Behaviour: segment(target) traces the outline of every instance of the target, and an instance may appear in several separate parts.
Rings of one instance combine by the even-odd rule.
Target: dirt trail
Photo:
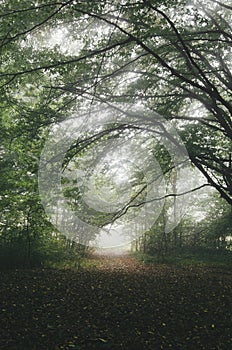
[[[232,278],[220,272],[207,269],[177,268],[165,265],[146,265],[127,255],[109,256],[93,256],[92,267],[75,270],[38,269],[32,270],[16,270],[0,272],[0,350],[158,350],[170,349],[181,350],[231,350],[232,338],[231,307],[232,283]]]
[[[121,255],[96,255],[96,258],[98,262],[98,266],[97,266],[100,271],[111,271],[134,272],[140,270],[144,270],[145,266],[143,263],[132,257],[128,254],[123,254]]]

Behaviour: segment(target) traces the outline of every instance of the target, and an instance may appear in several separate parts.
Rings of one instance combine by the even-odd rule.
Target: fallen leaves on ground
[[[229,350],[232,346],[232,322],[231,318],[232,298],[232,277],[230,272],[215,268],[177,268],[164,265],[145,265],[128,256],[114,258],[104,257],[100,258],[96,268],[79,271],[46,269],[24,270],[19,270],[0,272],[0,349],[15,350],[59,350],[77,349],[134,350],[138,349],[154,350],[159,349],[204,350]]]

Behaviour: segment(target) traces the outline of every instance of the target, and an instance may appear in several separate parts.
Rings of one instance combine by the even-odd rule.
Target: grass
[[[165,264],[177,266],[196,266],[215,267],[219,267],[227,269],[232,269],[232,251],[220,250],[215,250],[203,248],[188,249],[186,248],[184,249],[174,251],[162,256],[152,255],[147,254],[143,253],[133,253],[133,257],[134,256],[145,263],[150,264],[164,263]]]

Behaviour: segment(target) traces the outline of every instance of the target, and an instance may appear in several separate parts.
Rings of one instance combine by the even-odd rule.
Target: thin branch
[[[17,9],[4,13],[0,15],[0,18],[3,18],[8,16],[15,15],[19,13],[23,13],[36,10],[39,10],[43,8],[48,7],[59,5],[63,5],[66,3],[62,2],[52,2],[50,3],[37,6],[34,6],[22,9]]]
[[[61,66],[79,62],[87,59],[96,55],[98,55],[104,52],[109,51],[117,47],[126,45],[127,44],[133,41],[130,37],[125,40],[120,42],[117,42],[107,47],[100,49],[91,51],[87,53],[87,54],[80,57],[65,61],[61,62],[56,62],[52,64],[36,67],[22,71],[9,73],[0,73],[0,79],[1,77],[12,76],[20,76],[29,73],[31,73],[42,70],[47,70]]]
[[[184,116],[171,115],[170,119],[179,120],[183,120],[194,121],[192,122],[196,121],[202,124],[207,126],[208,127],[217,131],[224,132],[224,129],[222,129],[218,127],[215,125],[213,125],[207,121],[209,121],[214,123],[218,123],[218,121],[210,118],[209,119],[205,118],[190,117]]]
[[[200,171],[205,177],[208,181],[210,185],[214,187],[220,193],[221,197],[225,199],[231,206],[232,204],[232,199],[222,188],[218,183],[214,181],[207,171],[205,170],[203,166],[196,158],[191,155],[189,155],[190,158],[192,162]]]
[[[217,0],[210,0],[211,2],[216,3],[222,7],[223,7],[229,10],[232,10],[232,6],[227,5]]]
[[[188,191],[187,191],[180,193],[173,193],[165,195],[161,197],[154,198],[146,201],[141,202],[137,204],[127,204],[119,211],[115,214],[113,218],[109,223],[105,224],[104,225],[104,226],[114,222],[127,213],[128,210],[132,208],[138,208],[148,203],[151,203],[155,201],[160,201],[170,197],[174,197],[174,198],[188,194],[199,190],[205,187],[207,187],[212,186],[209,184],[204,184],[202,185],[197,187]]]
[[[69,0],[68,2],[63,4],[55,11],[50,15],[47,17],[42,21],[36,24],[32,27],[11,37],[4,40],[7,42],[3,42],[1,45],[1,47],[2,47],[12,41],[23,35],[30,33],[37,28],[40,27],[46,23],[58,13],[65,7],[72,3],[73,1],[74,0]]]

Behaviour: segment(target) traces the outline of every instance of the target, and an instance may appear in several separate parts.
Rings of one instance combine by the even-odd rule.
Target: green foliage
[[[91,106],[103,101],[110,103],[118,102],[139,103],[151,111],[155,111],[174,123],[187,147],[191,161],[227,202],[231,204],[231,62],[231,36],[228,30],[231,17],[231,9],[215,2],[204,11],[197,7],[185,6],[187,2],[182,0],[133,2],[129,1],[67,1],[63,3],[49,2],[41,0],[35,2],[24,0],[5,0],[1,2],[0,24],[1,52],[0,93],[0,222],[1,262],[8,264],[10,252],[16,257],[14,265],[35,265],[46,260],[46,250],[52,250],[57,243],[53,236],[54,228],[48,223],[39,198],[37,175],[40,155],[50,127],[78,110],[79,106]],[[225,236],[230,235],[231,213],[227,211],[215,216],[217,223],[208,218],[202,235],[198,237],[204,246],[226,248]],[[109,123],[108,129],[96,134],[93,140],[79,140],[68,150],[63,168],[77,155],[81,158],[105,141],[125,135],[129,136],[130,127],[112,131]],[[64,192],[72,208],[83,212],[83,218],[95,224],[103,225],[113,220],[113,215],[104,213],[94,217],[96,213],[85,207],[81,201],[78,184],[73,192],[73,186],[67,187]],[[165,237],[161,218],[150,238],[150,250],[160,249],[167,251],[184,240],[185,233],[180,227],[171,235]],[[173,165],[169,154],[163,145],[156,144],[154,156],[159,160],[162,171],[166,174]],[[144,177],[139,175],[136,182],[144,183]],[[195,238],[197,234],[193,229],[189,234]],[[139,185],[133,188],[133,195],[137,193]],[[140,196],[146,196],[145,190]]]
[[[42,235],[37,234],[33,236],[24,230],[17,231],[7,233],[9,235],[1,235],[0,240],[0,269],[25,268],[45,267],[62,268],[70,268],[79,269],[82,265],[89,254],[91,250],[86,247],[70,241],[60,235],[48,233],[45,235],[44,230]]]
[[[133,254],[138,260],[142,261],[146,264],[164,264],[183,267],[189,266],[207,267],[217,267],[231,270],[232,266],[232,252],[228,250],[216,250],[212,248],[200,247],[193,247],[185,247],[171,251],[166,255],[164,254],[161,259],[157,252],[152,254],[145,253],[139,252]]]
[[[160,262],[171,261],[176,262],[179,258],[181,263],[186,264],[204,261],[209,262],[212,257],[212,262],[217,263],[217,259],[223,263],[223,259],[225,258],[225,265],[227,261],[226,257],[229,257],[228,261],[230,265],[230,256],[232,239],[232,221],[231,206],[215,194],[209,195],[204,199],[200,200],[196,203],[196,207],[191,206],[193,213],[184,219],[174,228],[172,232],[165,233],[165,224],[168,217],[168,207],[164,208],[162,214],[150,230],[144,234],[132,245],[132,250],[140,254],[150,256],[146,259]],[[196,216],[195,211],[201,214],[202,218],[196,222]],[[204,206],[207,202],[207,207]]]

